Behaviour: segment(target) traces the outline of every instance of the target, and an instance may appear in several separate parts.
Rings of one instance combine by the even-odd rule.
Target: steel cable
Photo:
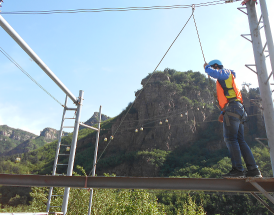
[[[75,9],[63,10],[59,10],[29,11],[21,11],[1,12],[0,14],[11,15],[17,15],[44,14],[54,14],[75,13],[88,13],[109,12],[115,12],[136,11],[143,11],[169,9],[180,9],[191,8],[193,4],[189,4],[191,5],[180,5],[160,6],[154,6],[134,7],[114,8],[107,8],[87,9]],[[194,4],[196,8],[197,7],[212,6],[217,5],[224,4],[228,3],[224,0],[220,0],[218,1],[214,1],[196,4]],[[239,1],[241,0],[237,0],[235,1]]]
[[[16,66],[18,68],[28,77],[40,88],[45,92],[58,103],[62,106],[64,105],[60,102],[52,95],[44,88],[33,78],[16,62],[13,58],[4,51],[2,47],[0,47],[0,51]]]
[[[112,136],[116,136],[115,135],[119,129],[121,125],[125,119],[130,110],[133,106],[140,95],[149,82],[150,80],[153,76],[158,67],[161,63],[171,48],[186,26],[193,15],[194,11],[193,9],[192,12],[190,16],[185,24],[171,44],[168,49],[165,53],[163,57],[162,57],[160,61],[146,82],[143,87],[139,92],[139,93],[136,97],[134,101],[133,101],[131,105],[128,109],[124,117],[121,121],[117,128],[113,134]],[[113,140],[110,140],[99,157],[96,163],[93,167],[94,168],[101,158],[107,148],[111,142]],[[90,175],[92,171],[91,169],[91,172],[88,174]]]

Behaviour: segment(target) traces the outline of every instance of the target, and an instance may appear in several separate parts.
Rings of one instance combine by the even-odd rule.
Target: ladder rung
[[[49,206],[53,208],[54,207],[63,207],[61,206]]]
[[[78,109],[76,108],[67,108],[66,106],[66,110],[72,111],[76,111]]]
[[[74,128],[74,126],[65,126],[62,128]]]
[[[66,119],[77,119],[75,118],[63,118]]]
[[[69,156],[71,154],[59,154],[59,156]]]
[[[67,164],[56,164],[59,165],[69,165]]]

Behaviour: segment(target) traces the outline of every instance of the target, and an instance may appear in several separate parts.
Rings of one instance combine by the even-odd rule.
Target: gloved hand
[[[205,63],[204,66],[204,70],[205,68],[205,67],[209,64]]]
[[[223,116],[225,115],[221,114],[220,113],[218,120],[219,122],[223,123]]]

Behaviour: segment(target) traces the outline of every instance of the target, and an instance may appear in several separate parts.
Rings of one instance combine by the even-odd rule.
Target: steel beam
[[[15,41],[32,59],[38,65],[61,89],[74,103],[77,103],[77,99],[67,88],[58,78],[49,68],[39,57],[29,46],[21,37],[9,24],[0,14],[0,25]]]
[[[37,175],[22,175],[4,174],[0,174],[0,184],[5,186],[46,187],[63,187],[86,188],[96,188],[119,189],[149,189],[172,190],[184,190],[207,191],[232,192],[259,192],[254,186],[244,179],[225,179],[193,178],[161,178],[153,177],[149,178],[139,177],[96,177],[74,176],[53,176],[49,175],[45,176]],[[254,180],[265,190],[268,192],[274,192],[274,178],[263,178]]]

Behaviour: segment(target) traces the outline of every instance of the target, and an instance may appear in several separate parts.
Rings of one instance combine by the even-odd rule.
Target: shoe
[[[257,167],[256,169],[250,170],[247,171],[246,176],[247,177],[251,177],[262,178],[262,176],[260,171]]]
[[[222,178],[245,178],[245,174],[244,171],[241,171],[234,168],[232,168],[232,170],[228,173],[224,175],[222,175]]]

